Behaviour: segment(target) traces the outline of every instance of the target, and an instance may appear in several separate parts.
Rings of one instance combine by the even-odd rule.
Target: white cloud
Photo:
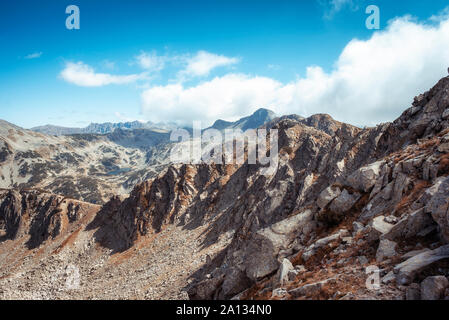
[[[429,19],[431,21],[439,23],[440,22],[449,19],[449,7],[446,7],[440,12],[436,15],[432,15]]]
[[[96,73],[93,68],[81,62],[74,63],[69,61],[59,75],[66,81],[79,86],[88,87],[96,87],[103,86],[111,84],[125,84],[135,82],[139,80],[147,79],[147,73],[124,75],[114,75],[106,73]]]
[[[205,51],[199,51],[195,56],[187,58],[187,65],[185,69],[180,72],[180,77],[186,77],[205,76],[209,75],[212,70],[218,67],[229,66],[238,63],[240,59],[236,58],[227,57],[223,55],[219,55]]]
[[[336,62],[333,71],[325,72],[321,67],[313,66],[307,68],[307,75],[285,85],[267,77],[254,77],[238,74],[230,74],[190,87],[176,84],[154,87],[144,91],[142,95],[142,111],[151,120],[202,120],[208,124],[217,118],[233,119],[247,115],[259,107],[269,107],[279,114],[295,113],[306,116],[318,113],[328,113],[338,120],[360,125],[371,125],[392,120],[401,114],[403,110],[409,106],[414,96],[428,89],[444,76],[449,65],[449,19],[442,20],[437,24],[430,25],[416,22],[407,16],[391,22],[386,30],[374,33],[369,40],[353,40],[347,44]]]
[[[346,7],[353,11],[355,11],[359,9],[359,2],[364,1],[362,0],[318,0],[321,5],[325,8],[324,18],[328,19],[332,19],[335,14],[342,10]]]
[[[42,56],[43,52],[37,52],[29,54],[24,57],[26,59],[33,59],[40,58]]]
[[[171,120],[191,122],[193,120],[202,120],[208,123],[214,120],[219,116],[227,118],[233,118],[247,113],[249,108],[259,105],[263,106],[269,101],[278,102],[278,93],[282,91],[282,84],[272,79],[261,77],[250,77],[240,74],[229,74],[222,77],[217,77],[212,80],[203,83],[191,88],[186,88],[181,84],[172,84],[164,86],[159,86],[151,88],[143,92],[142,96],[143,104],[143,113],[148,116],[154,122]]]
[[[139,65],[144,69],[148,70],[149,71],[159,71],[163,69],[165,65],[166,59],[167,61],[166,57],[162,56],[158,56],[156,52],[154,51],[150,53],[143,52],[142,51],[140,55],[136,56],[136,60]]]

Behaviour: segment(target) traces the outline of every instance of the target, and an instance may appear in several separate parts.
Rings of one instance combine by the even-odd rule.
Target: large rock
[[[267,237],[256,233],[243,250],[235,252],[235,257],[239,260],[243,261],[242,268],[246,274],[252,281],[256,281],[277,270],[279,266],[279,263],[277,259],[277,255],[279,252],[281,247],[276,244],[281,243],[283,239],[275,239],[271,234]]]
[[[429,277],[424,280],[421,284],[421,300],[439,300],[444,298],[445,289],[449,287],[449,282],[446,277],[442,276],[432,276],[434,277]]]
[[[397,223],[386,233],[381,236],[381,238],[390,240],[401,239],[406,239],[414,237],[423,230],[430,226],[434,223],[432,219],[429,214],[425,213],[424,208],[422,208],[404,217]]]
[[[437,222],[440,227],[441,236],[447,241],[449,242],[449,177],[445,177],[447,178],[439,179],[437,182],[432,188],[432,189],[436,190],[426,207],[426,210],[431,213],[433,219]]]
[[[240,270],[236,268],[231,268],[226,274],[222,286],[222,296],[229,297],[234,296],[240,293],[250,286],[251,282],[245,274]]]
[[[379,161],[366,166],[361,168],[356,171],[350,175],[347,179],[347,183],[353,188],[364,192],[368,192],[375,184],[380,175],[382,166],[386,163],[383,161]]]
[[[424,252],[413,257],[395,266],[394,271],[396,275],[396,280],[398,284],[405,285],[410,284],[414,279],[417,274],[424,269],[434,263],[443,259],[449,258],[449,245],[446,245],[430,251]]]
[[[349,211],[360,198],[360,194],[359,193],[355,193],[351,194],[345,189],[337,198],[333,200],[330,206],[330,210],[335,213],[338,214],[343,214]]]
[[[391,230],[394,226],[394,225],[385,221],[385,216],[380,216],[373,219],[372,227],[377,231],[383,235],[391,231]]]
[[[389,223],[385,221],[385,216],[379,216],[375,218],[374,218],[371,224],[371,225],[366,228],[368,230],[367,235],[366,237],[367,241],[371,242],[376,241],[384,235],[389,233],[394,226],[394,225]]]
[[[305,249],[302,255],[302,259],[307,262],[310,258],[314,256],[318,251],[331,243],[340,239],[348,235],[348,231],[344,229],[343,229],[336,233],[327,237],[322,238],[318,240]]]
[[[421,254],[425,252],[431,251],[430,249],[426,248],[423,249],[410,251],[400,257],[404,260],[411,258],[417,255]]]
[[[443,114],[442,117],[444,119],[449,119],[449,109],[446,109]]]
[[[223,280],[223,276],[219,276],[221,277],[216,277],[209,279],[202,280],[201,282],[197,283],[195,287],[191,287],[187,292],[191,300],[210,300],[214,299],[217,288],[222,284]]]
[[[289,272],[294,270],[294,268],[292,264],[289,259],[284,259],[281,264],[280,267],[273,280],[273,287],[281,287],[285,285],[289,280]]]
[[[397,255],[396,250],[397,245],[395,242],[385,239],[381,240],[376,254],[376,260],[377,262],[381,262],[389,258],[391,258]]]
[[[298,236],[310,232],[309,228],[314,224],[312,211],[308,210],[301,213],[283,220],[268,227],[259,230],[251,235],[238,250],[232,251],[226,259],[226,264],[231,265],[242,272],[245,276],[237,272],[231,277],[227,276],[225,278],[227,290],[233,293],[239,289],[246,289],[241,286],[242,278],[247,279],[253,283],[274,272],[279,268],[280,264],[278,260],[278,256],[281,250],[287,250]],[[230,296],[223,295],[222,298],[226,299]],[[246,288],[250,286],[245,281]]]
[[[321,192],[317,200],[317,205],[322,209],[326,207],[331,201],[338,197],[341,193],[341,192],[340,188],[330,186]]]

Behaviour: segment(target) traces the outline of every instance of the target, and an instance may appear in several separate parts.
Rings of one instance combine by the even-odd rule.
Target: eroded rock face
[[[377,262],[381,262],[385,260],[386,259],[391,258],[397,255],[396,249],[397,245],[398,244],[394,242],[389,240],[383,239],[385,240],[381,240],[376,254],[376,260]]]
[[[342,230],[339,232],[331,235],[317,240],[311,245],[305,249],[304,253],[302,255],[302,259],[307,262],[310,258],[311,258],[321,249],[331,243],[340,239],[345,236],[347,236],[347,230]]]
[[[322,209],[323,209],[331,202],[341,194],[341,192],[340,188],[336,187],[329,187],[327,188],[321,192],[317,200],[317,205]]]
[[[356,171],[348,177],[347,181],[348,185],[352,187],[357,190],[363,191],[364,192],[368,192],[375,184],[380,174],[382,166],[385,164],[382,160],[371,164],[365,167],[363,167]]]
[[[27,237],[26,246],[31,249],[36,248],[43,244],[47,239],[56,238],[71,223],[80,219],[86,211],[91,209],[98,210],[97,206],[74,200],[66,199],[63,197],[35,190],[10,190],[8,191],[0,191],[0,223],[3,227],[4,234],[0,238],[0,242],[6,240],[15,240],[22,237]]]
[[[360,198],[360,194],[359,193],[355,193],[351,194],[345,189],[340,195],[333,200],[330,206],[330,210],[338,215],[341,215],[349,211],[356,203]]]
[[[427,228],[431,227],[434,223],[434,222],[429,214],[425,212],[424,207],[404,217],[385,233],[382,236],[382,238],[391,240],[400,239],[406,239],[414,237]]]
[[[398,283],[403,285],[410,284],[414,279],[417,273],[432,264],[443,259],[449,258],[449,246],[447,245],[438,248],[434,250],[427,251],[420,254],[416,255],[400,264],[395,267],[396,278]]]
[[[446,178],[438,180],[438,181],[433,188],[435,192],[426,207],[426,210],[431,213],[433,219],[437,222],[440,227],[442,237],[449,243],[449,177]]]
[[[314,222],[311,220],[313,216],[312,211],[307,211],[286,219],[275,224],[270,227],[259,230],[254,233],[250,233],[246,241],[235,239],[233,244],[231,244],[231,249],[235,246],[238,250],[230,250],[223,261],[223,265],[228,266],[216,271],[224,274],[226,285],[234,288],[238,286],[241,282],[242,277],[249,279],[252,284],[264,277],[276,271],[281,264],[279,257],[280,251],[289,249],[293,243],[294,239],[309,228],[313,228]],[[219,296],[221,298],[229,298],[231,294],[223,286],[223,290]],[[236,268],[240,271],[241,276],[237,277],[231,276],[236,273]]]

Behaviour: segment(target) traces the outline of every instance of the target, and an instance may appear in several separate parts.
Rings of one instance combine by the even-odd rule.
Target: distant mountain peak
[[[249,117],[254,116],[258,116],[256,117],[265,116],[275,116],[275,113],[272,111],[268,109],[264,108],[260,108],[258,109]]]
[[[263,108],[259,108],[253,113],[250,116],[244,117],[234,122],[227,121],[219,119],[209,128],[220,130],[231,129],[240,129],[243,131],[250,129],[255,129],[259,127],[276,118],[276,114],[272,111],[268,109]]]

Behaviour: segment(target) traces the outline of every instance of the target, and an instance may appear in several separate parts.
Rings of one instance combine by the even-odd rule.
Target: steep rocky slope
[[[229,298],[251,287],[242,297],[327,298],[354,297],[365,298],[374,295],[365,288],[366,275],[363,266],[378,265],[384,276],[384,284],[396,283],[390,288],[381,289],[376,294],[384,298],[403,298],[403,292],[411,289],[403,286],[422,280],[422,271],[447,276],[448,247],[442,245],[447,242],[449,191],[448,187],[449,117],[449,78],[444,78],[430,91],[416,98],[412,106],[395,122],[364,130],[358,130],[342,125],[331,138],[322,133],[307,131],[305,140],[301,141],[303,125],[294,125],[286,130],[284,122],[278,123],[284,137],[294,137],[279,144],[291,148],[281,161],[277,174],[270,179],[258,178],[264,181],[257,193],[250,191],[234,203],[234,217],[227,215],[225,225],[231,225],[236,231],[232,244],[221,254],[196,275],[197,283],[189,287],[189,295],[194,298]],[[233,224],[239,214],[245,217],[240,224]],[[436,262],[442,262],[440,268],[434,266]],[[203,279],[206,274],[212,275],[210,279]],[[448,293],[441,292],[441,298]]]
[[[174,226],[167,226],[157,235],[136,240],[132,249],[123,252],[119,252],[100,245],[95,240],[99,231],[95,219],[101,206],[73,200],[36,190],[18,191],[1,190],[0,195],[0,299],[170,299],[188,298],[181,288],[189,281],[188,276],[202,265],[211,252],[222,250],[227,239],[223,239],[207,249],[201,249],[199,238],[206,225],[192,231]]]
[[[0,221],[3,231],[0,253],[5,256],[0,277],[0,296],[6,298],[156,298],[227,299],[441,299],[449,296],[449,246],[449,78],[443,78],[429,91],[415,98],[413,104],[396,121],[365,129],[338,122],[326,115],[316,115],[306,119],[294,115],[273,119],[265,125],[279,130],[279,168],[270,176],[260,175],[260,165],[173,165],[166,168],[157,177],[136,185],[128,197],[113,196],[103,207],[95,207],[87,220],[73,219],[63,231],[53,233],[58,220],[48,213],[39,214],[45,205],[27,200],[26,192],[39,193],[35,191],[6,191],[1,199]],[[68,263],[78,266],[82,290],[62,289],[52,283],[51,274]],[[43,216],[43,228],[45,236],[35,249],[28,244],[34,233],[30,225],[23,225],[20,233],[14,232],[18,221],[27,221],[29,215]],[[376,268],[380,281],[374,291],[366,284],[369,266]],[[62,216],[72,215],[62,210]]]

